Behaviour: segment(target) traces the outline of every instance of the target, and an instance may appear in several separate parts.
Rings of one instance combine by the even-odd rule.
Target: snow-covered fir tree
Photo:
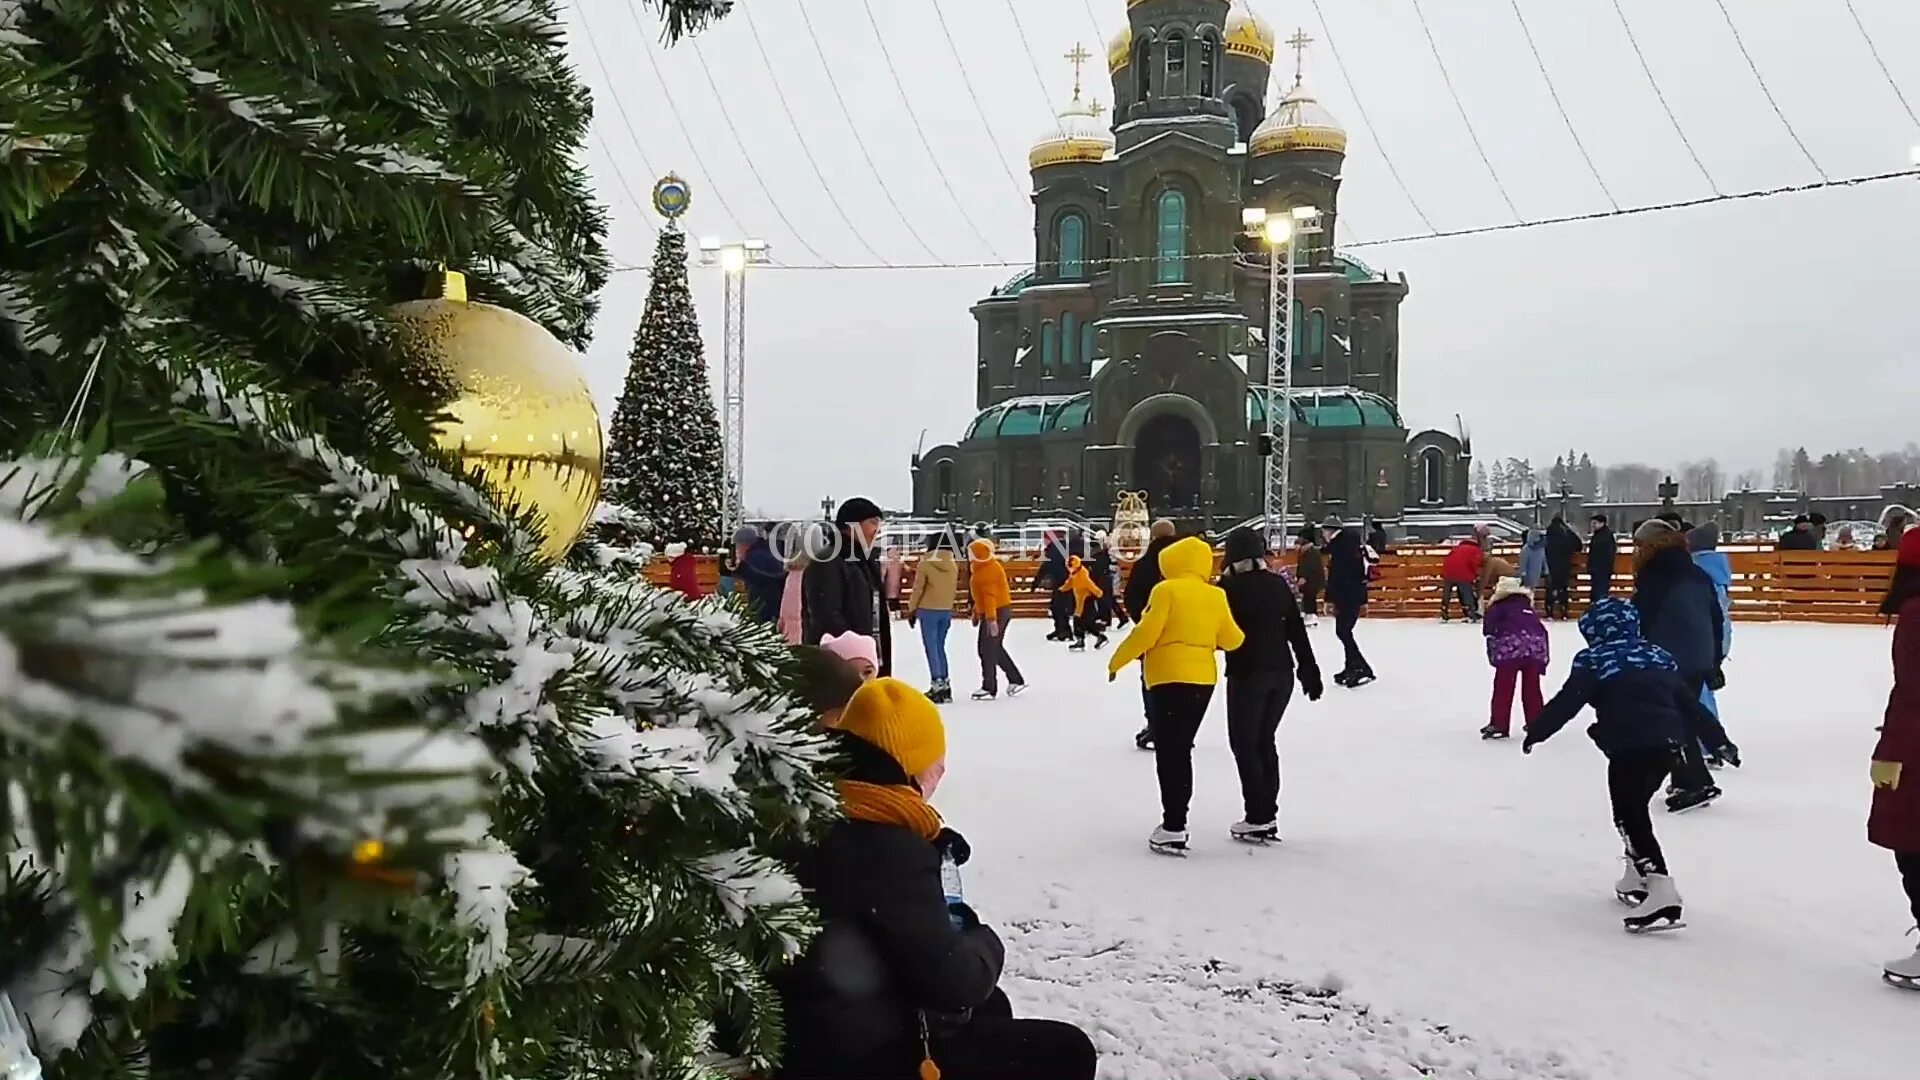
[[[687,273],[687,241],[681,229],[670,225],[659,233],[653,264],[650,291],[632,349],[628,374],[608,431],[604,497],[644,516],[651,525],[641,538],[657,546],[674,541],[700,550],[713,550],[720,544],[724,498],[728,491],[722,440]]]
[[[587,94],[566,65],[554,0],[0,0],[0,710],[0,982],[52,1078],[688,1076],[716,1052],[763,1062],[776,1050],[777,999],[763,981],[766,961],[800,951],[811,922],[795,884],[768,856],[830,805],[816,741],[785,695],[787,653],[771,631],[664,597],[638,583],[623,552],[588,547],[557,568],[458,464],[424,448],[444,395],[401,356],[384,312],[418,270],[444,265],[469,271],[473,294],[583,343],[606,266],[602,219],[577,160],[589,120]],[[690,28],[726,7],[717,0],[660,0]]]

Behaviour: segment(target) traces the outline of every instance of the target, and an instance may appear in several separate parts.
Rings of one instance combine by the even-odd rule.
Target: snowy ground
[[[1680,933],[1637,939],[1622,932],[1611,885],[1619,870],[1600,757],[1578,723],[1527,758],[1518,743],[1482,744],[1489,677],[1477,628],[1387,620],[1361,623],[1361,641],[1383,679],[1355,693],[1334,688],[1316,705],[1297,697],[1282,731],[1284,845],[1258,850],[1229,842],[1224,829],[1241,814],[1219,693],[1197,749],[1193,856],[1183,861],[1154,856],[1143,845],[1158,813],[1151,757],[1131,745],[1140,716],[1137,675],[1106,683],[1103,654],[1067,654],[1032,620],[1015,625],[1010,642],[1034,687],[1019,699],[949,706],[950,770],[936,802],[977,851],[966,877],[969,900],[1010,939],[1008,990],[1025,1013],[1078,1020],[1097,1034],[1106,1080],[1446,1078],[1866,1078],[1905,1072],[1920,1041],[1920,997],[1882,985],[1878,964],[1911,948],[1904,900],[1889,856],[1864,841],[1868,756],[1889,683],[1887,631],[1881,628],[1740,625],[1722,711],[1748,767],[1722,775],[1729,796],[1707,811],[1656,820],[1692,924]],[[958,696],[977,686],[971,636],[957,626],[950,647]],[[923,679],[918,635],[896,624],[901,677]],[[1552,693],[1578,645],[1572,626],[1555,626]],[[1314,636],[1328,672],[1338,669],[1338,645],[1326,624]]]

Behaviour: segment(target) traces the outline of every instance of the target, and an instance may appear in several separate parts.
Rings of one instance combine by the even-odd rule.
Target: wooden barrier
[[[1884,621],[1878,610],[1894,565],[1893,552],[1803,552],[1725,548],[1735,578],[1729,591],[1733,618],[1738,621],[1790,621],[1864,625]],[[1410,548],[1393,550],[1380,564],[1379,577],[1369,586],[1368,618],[1438,618],[1444,584],[1440,572],[1446,549]],[[1034,559],[1008,559],[1006,563],[1017,618],[1038,618],[1047,616],[1049,594],[1031,585],[1041,563]],[[1632,595],[1631,548],[1623,547],[1616,562],[1613,596]],[[1587,610],[1589,591],[1584,557],[1576,562],[1572,593],[1575,616]],[[701,593],[710,594],[718,589],[717,561],[709,556],[697,559]],[[667,563],[657,558],[645,571],[649,582],[665,588],[668,578]],[[963,561],[957,613],[967,614],[967,572]],[[902,600],[910,594],[915,559],[908,559],[902,587]],[[1517,565],[1518,550],[1497,548],[1493,553]],[[1132,564],[1122,563],[1122,588]],[[1544,590],[1535,601],[1544,604]]]

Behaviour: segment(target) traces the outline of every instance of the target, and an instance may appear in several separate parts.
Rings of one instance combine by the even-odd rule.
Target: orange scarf
[[[905,785],[884,785],[842,780],[837,783],[848,817],[854,820],[904,827],[931,842],[944,827],[938,814],[913,787]]]

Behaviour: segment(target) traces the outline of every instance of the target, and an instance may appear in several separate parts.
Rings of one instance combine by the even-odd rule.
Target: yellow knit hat
[[[905,682],[894,678],[879,678],[867,682],[855,693],[842,712],[837,727],[870,743],[888,753],[909,776],[918,776],[946,755],[944,724],[939,710],[924,694]]]

